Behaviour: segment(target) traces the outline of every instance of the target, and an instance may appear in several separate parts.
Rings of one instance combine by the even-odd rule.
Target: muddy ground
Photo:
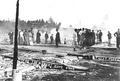
[[[57,63],[63,61],[63,60],[67,63],[73,65],[79,66],[83,66],[89,68],[89,70],[87,71],[76,71],[72,70],[54,69],[50,69],[43,67],[37,65],[39,64],[33,64],[25,63],[25,61],[19,61],[18,64],[19,65],[18,67],[24,66],[28,65],[28,67],[34,66],[35,68],[35,69],[27,71],[28,72],[23,72],[22,75],[23,81],[120,81],[119,74],[120,76],[120,65],[119,61],[115,62],[99,60],[91,59],[93,60],[81,59],[76,58],[78,57],[72,56],[67,56],[67,53],[77,54],[80,55],[84,55],[84,54],[88,55],[101,56],[118,57],[119,57],[120,52],[119,50],[111,49],[103,49],[93,48],[82,50],[76,49],[78,50],[74,52],[72,48],[68,47],[61,47],[57,48],[53,46],[49,47],[45,46],[20,46],[19,49],[19,53],[18,58],[23,60],[26,59],[36,58],[39,59],[43,59],[52,63],[57,61]],[[13,57],[13,46],[6,45],[2,45],[0,51],[1,56],[6,54],[8,56]],[[47,50],[47,52],[46,54],[42,54],[41,50]],[[60,58],[56,57],[56,55],[62,55],[65,57]],[[12,57],[10,61],[10,64],[12,64]],[[4,65],[5,66],[7,64],[7,60]],[[12,65],[9,66],[12,68]],[[22,62],[22,65],[20,64],[21,62]],[[4,67],[3,69],[1,70],[5,69]],[[8,54],[9,53],[11,54]]]

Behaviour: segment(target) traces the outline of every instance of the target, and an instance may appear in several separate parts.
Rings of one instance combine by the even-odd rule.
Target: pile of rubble
[[[55,76],[59,78],[61,76],[66,77],[73,76],[74,79],[77,79],[78,77],[78,76],[83,78],[86,81],[84,77],[89,77],[91,79],[96,76],[101,78],[102,77],[106,78],[102,75],[102,72],[104,73],[103,75],[104,75],[108,76],[110,79],[111,75],[113,79],[114,77],[112,76],[115,76],[115,78],[118,74],[117,70],[119,67],[117,65],[113,67],[107,62],[105,63],[107,64],[102,64],[103,61],[106,61],[104,60],[96,60],[94,56],[90,54],[81,54],[83,55],[78,54],[68,53],[68,54],[64,56],[60,54],[58,54],[54,55],[49,53],[49,54],[46,53],[42,54],[42,52],[36,51],[32,51],[26,50],[28,51],[20,50],[19,50],[17,66],[18,75],[21,76],[23,81],[35,81],[36,78],[41,80],[42,79],[47,80],[49,76],[51,77],[55,77]],[[13,57],[13,53],[9,51],[2,51],[0,57],[0,79],[7,78],[11,77],[12,73],[12,67]],[[93,78],[97,81],[100,81],[95,78]],[[63,80],[64,81],[65,81],[64,77]],[[94,53],[95,51],[91,52]],[[114,67],[117,67],[117,69],[115,68]],[[55,81],[54,79],[53,81]],[[82,79],[81,81],[83,81]]]

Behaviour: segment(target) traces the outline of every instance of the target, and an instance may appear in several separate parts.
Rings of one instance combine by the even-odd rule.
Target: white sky
[[[42,18],[46,20],[50,17],[52,17],[55,21],[63,23],[62,24],[62,26],[69,26],[70,24],[74,26],[85,26],[89,25],[90,26],[94,25],[107,26],[105,25],[114,26],[119,26],[120,24],[120,0],[20,0],[20,19],[28,20],[29,18],[30,20],[37,19],[42,19]],[[0,0],[0,19],[7,19],[14,20],[15,18],[16,0]]]

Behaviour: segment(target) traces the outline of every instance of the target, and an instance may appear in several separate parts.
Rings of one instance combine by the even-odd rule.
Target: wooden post
[[[14,45],[14,52],[13,65],[13,69],[12,73],[13,77],[13,81],[17,80],[15,78],[15,76],[17,67],[18,53],[18,45],[17,41],[18,31],[18,26],[19,12],[19,0],[17,0],[16,9],[16,14],[15,27],[15,32]]]

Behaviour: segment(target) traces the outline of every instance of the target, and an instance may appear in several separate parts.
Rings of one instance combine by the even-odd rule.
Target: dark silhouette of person
[[[118,31],[114,33],[114,35],[116,38],[116,47],[119,48],[120,40],[120,29],[118,29]]]
[[[54,41],[53,36],[53,34],[51,34],[50,38],[51,42],[49,43],[53,44],[53,39]]]
[[[56,47],[58,47],[58,45],[60,42],[60,32],[59,34],[58,30],[55,31],[57,31],[55,40],[56,44]]]
[[[90,40],[89,42],[90,39],[88,38],[90,37],[89,30],[87,28],[85,31],[85,38],[84,43],[85,47],[88,47],[89,45]]]
[[[25,29],[24,36],[24,45],[30,45],[29,38],[29,31],[28,33],[27,29]]]
[[[92,31],[92,45],[96,44],[95,43],[95,33],[93,29]]]
[[[109,30],[107,35],[108,37],[108,46],[112,45],[111,44],[111,40],[112,36],[110,32]]]
[[[45,44],[47,44],[48,40],[49,37],[47,31],[45,34]]]
[[[36,38],[36,43],[39,44],[40,42],[40,38],[41,34],[39,30],[38,30]]]
[[[100,29],[99,36],[100,43],[102,43],[102,33]]]
[[[98,44],[100,40],[99,36],[100,38],[99,34],[99,30],[98,29],[96,34],[97,40],[97,44]]]
[[[33,28],[31,28],[30,31],[32,35],[32,40],[34,43],[34,37]]]

